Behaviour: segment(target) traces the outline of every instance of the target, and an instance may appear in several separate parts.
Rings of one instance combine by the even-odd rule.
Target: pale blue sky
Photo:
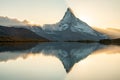
[[[19,18],[17,19],[22,20],[26,19],[34,23],[40,24],[49,23],[53,23],[57,22],[61,19],[65,12],[67,7],[65,1],[63,0],[0,0],[0,16],[7,16],[13,18]]]
[[[86,22],[90,25],[92,26],[105,27],[113,27],[120,28],[120,0],[0,0],[0,16],[7,16],[11,18],[16,18],[20,20],[22,20],[26,19],[31,22],[33,23],[40,24],[52,24],[58,22],[63,17],[66,10],[68,6],[70,6],[77,17]],[[67,1],[68,5],[66,5],[66,3]]]

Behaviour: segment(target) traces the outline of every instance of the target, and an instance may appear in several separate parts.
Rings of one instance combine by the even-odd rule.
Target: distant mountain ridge
[[[27,22],[26,24],[25,21],[27,20],[25,20],[22,22],[16,19],[12,19],[7,17],[0,16],[0,25],[5,26],[28,26]]]
[[[1,42],[6,41],[48,41],[48,40],[40,36],[39,36],[33,32],[27,29],[23,28],[18,28],[10,27],[0,26],[0,41],[3,41]]]
[[[71,9],[69,8],[68,8],[63,18],[64,19],[59,20],[61,21],[55,24],[50,24],[49,26],[49,24],[42,26],[44,27],[36,26],[31,26],[29,25],[25,26],[27,25],[23,26],[21,25],[15,26],[13,27],[25,28],[32,31],[38,35],[43,37],[49,40],[54,41],[74,41],[85,40],[98,41],[102,39],[108,39],[108,36],[105,35],[96,31],[93,29],[86,23],[77,18],[76,17],[73,13]]]

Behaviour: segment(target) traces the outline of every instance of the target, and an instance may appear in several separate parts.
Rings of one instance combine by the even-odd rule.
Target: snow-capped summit
[[[60,21],[59,26],[60,30],[70,29],[72,32],[85,32],[96,36],[97,35],[93,29],[86,23],[82,21],[76,17],[71,9],[72,8],[68,8],[62,20]]]
[[[76,18],[74,14],[73,13],[72,9],[70,8],[68,8],[62,20],[61,21],[61,22],[68,23],[75,22],[73,21],[77,19]]]
[[[68,40],[72,41],[83,40],[97,40],[109,38],[107,36],[98,32],[93,29],[86,23],[76,17],[71,9],[72,8],[68,8],[63,18],[56,24],[50,25],[51,29],[48,29],[49,25],[43,27],[47,27],[43,29],[46,31],[48,32],[46,33],[51,33],[50,35],[52,39],[57,40],[64,41]]]

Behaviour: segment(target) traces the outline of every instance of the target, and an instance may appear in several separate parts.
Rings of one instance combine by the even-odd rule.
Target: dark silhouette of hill
[[[0,41],[47,41],[49,40],[45,38],[40,36],[33,32],[29,30],[24,28],[20,28],[10,27],[0,26]]]
[[[104,39],[99,41],[100,43],[108,45],[112,44],[115,45],[120,45],[120,38],[116,39]]]

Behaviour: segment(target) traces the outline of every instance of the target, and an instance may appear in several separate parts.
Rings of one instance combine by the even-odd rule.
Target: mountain
[[[70,8],[68,8],[64,16],[60,21],[61,22],[59,22],[55,24],[47,24],[41,27],[42,26],[35,26],[25,25],[21,25],[23,22],[20,22],[21,23],[20,25],[19,22],[20,21],[14,20],[10,20],[10,19],[6,17],[5,20],[6,18],[6,25],[8,25],[9,22],[11,24],[9,25],[14,25],[15,28],[24,28],[30,30],[40,36],[52,41],[80,41],[82,40],[87,41],[85,40],[89,41],[87,40],[94,41],[98,41],[102,39],[108,39],[108,36],[105,35],[99,32],[98,32],[90,27],[88,24],[82,21],[75,16]],[[24,23],[24,24],[29,22],[25,20]],[[5,23],[5,22],[1,23],[0,24],[1,24]],[[18,22],[17,26],[15,23],[17,23]]]
[[[16,19],[12,19],[7,17],[0,16],[0,25],[5,26],[27,26],[29,24],[25,23],[28,21],[25,20],[22,22]]]
[[[0,26],[0,41],[49,41],[47,39],[37,35],[37,34],[29,30],[24,28],[20,28],[10,27]]]
[[[57,23],[52,25],[48,25],[48,24],[43,26],[43,29],[47,35],[42,35],[45,37],[51,40],[60,41],[72,41],[87,40],[92,40],[97,41],[101,39],[105,39],[109,38],[105,35],[96,31],[93,29],[86,23],[82,21],[77,18],[76,17],[73,13],[71,9],[69,8],[68,8],[63,18],[60,22]],[[35,32],[39,35],[40,35],[38,31],[33,31]]]

